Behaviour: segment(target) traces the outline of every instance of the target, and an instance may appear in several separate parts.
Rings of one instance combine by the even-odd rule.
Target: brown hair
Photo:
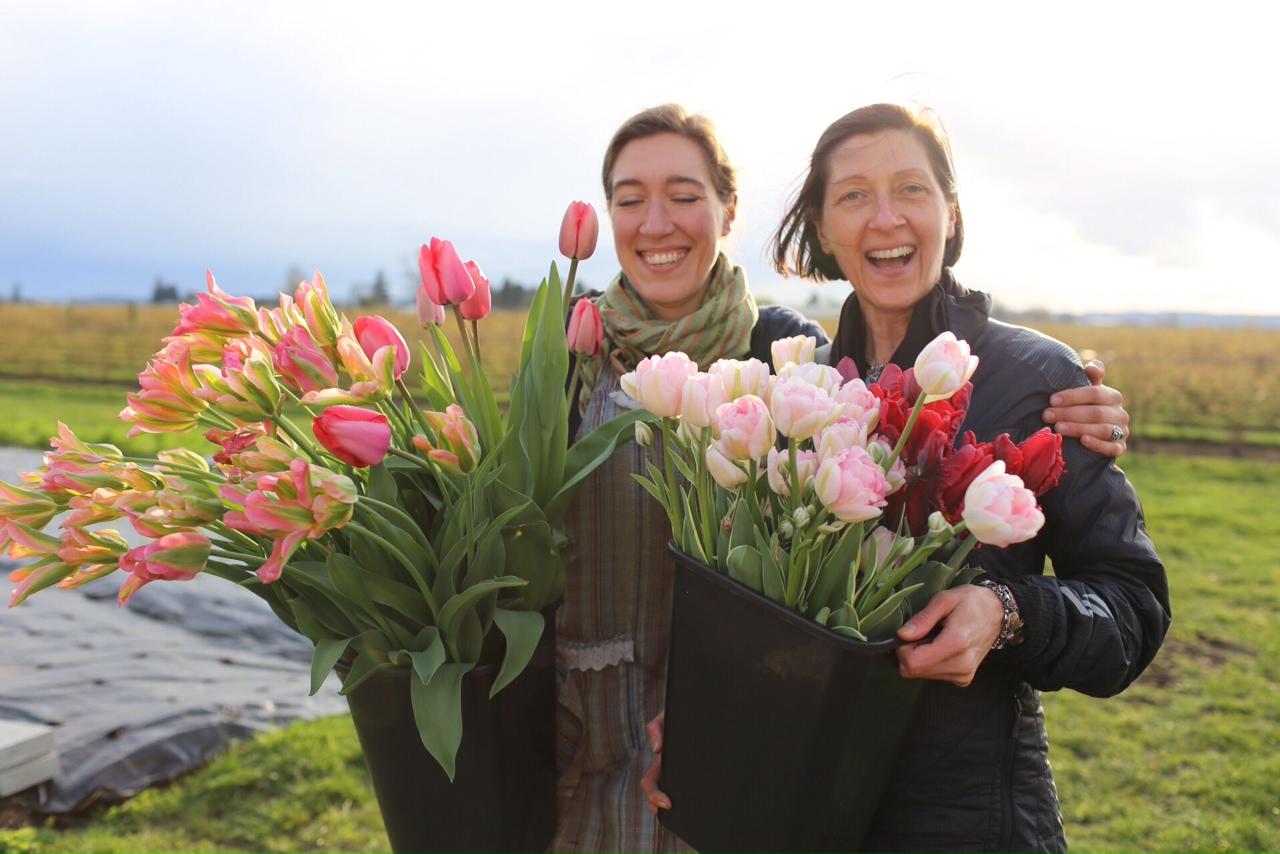
[[[612,176],[618,157],[625,146],[633,141],[667,133],[675,134],[695,142],[704,153],[716,193],[722,203],[729,204],[737,190],[736,172],[720,142],[717,130],[711,120],[700,114],[690,114],[679,104],[664,104],[641,112],[624,122],[614,135],[606,150],[602,172],[606,201],[612,204]]]
[[[819,281],[846,279],[834,257],[822,250],[817,230],[830,171],[829,158],[835,148],[852,136],[878,133],[889,130],[901,130],[911,132],[925,148],[935,178],[954,208],[956,222],[954,234],[946,241],[943,262],[944,267],[953,266],[960,257],[964,231],[950,146],[946,133],[936,114],[927,108],[915,110],[900,105],[883,103],[863,107],[847,114],[830,125],[821,136],[812,154],[808,173],[800,190],[796,193],[773,238],[772,254],[774,268],[783,275],[794,274]]]

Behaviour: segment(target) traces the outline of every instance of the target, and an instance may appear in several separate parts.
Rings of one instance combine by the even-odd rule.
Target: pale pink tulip
[[[377,352],[384,347],[395,347],[394,358],[393,379],[399,379],[410,364],[409,347],[395,326],[385,319],[377,315],[360,317],[354,322],[353,332],[362,349],[369,358],[376,361]]]
[[[797,463],[798,475],[793,477],[790,473],[790,456],[788,450],[780,450],[775,447],[769,449],[767,460],[767,473],[769,484],[775,493],[785,496],[792,495],[791,483],[799,483],[803,494],[805,485],[815,476],[819,461],[818,455],[814,451],[797,450]]]
[[[569,205],[563,218],[559,241],[560,253],[570,259],[585,260],[593,254],[597,243],[599,228],[598,218],[594,209],[590,204],[580,201],[575,201]]]
[[[843,383],[843,379],[838,371],[830,366],[810,361],[805,363],[789,362],[777,371],[777,381],[788,379],[797,378],[822,389],[830,395],[834,395]]]
[[[468,261],[465,265],[475,287],[475,291],[473,295],[459,305],[459,310],[463,318],[470,321],[478,321],[488,316],[491,310],[491,295],[490,282],[475,261]]]
[[[813,363],[816,351],[816,337],[804,335],[775,340],[771,345],[771,351],[774,369],[779,372],[788,364],[794,364]]]
[[[773,384],[773,379],[768,364],[753,358],[745,361],[723,359],[715,361],[708,369],[708,373],[720,375],[729,401],[748,395],[753,395],[767,400]]]
[[[416,297],[417,318],[421,328],[426,329],[429,325],[440,327],[446,323],[446,315],[443,306],[432,301],[425,288],[419,287]]]
[[[659,356],[651,356],[638,363],[636,370],[623,375],[620,379],[622,389],[651,413],[660,417],[679,417],[684,384],[697,370],[697,365],[682,352],[674,352]]]
[[[768,407],[762,399],[753,395],[747,395],[717,408],[715,429],[717,450],[727,458],[734,461],[754,461],[763,459],[774,446],[776,439],[775,425]]]
[[[819,501],[837,518],[847,523],[854,523],[876,518],[887,503],[889,484],[881,467],[864,448],[852,447],[833,455],[822,462],[815,477],[815,491]]]
[[[431,301],[443,306],[462,303],[475,294],[475,284],[470,273],[451,242],[432,237],[430,244],[424,244],[420,250],[419,265],[422,285]]]
[[[590,299],[583,298],[576,302],[568,323],[567,335],[570,351],[582,356],[594,356],[600,353],[603,337],[603,327],[599,310]]]
[[[322,346],[332,345],[337,339],[341,324],[338,314],[330,300],[324,278],[317,269],[312,280],[301,282],[294,295],[294,304],[302,315],[315,341]]]
[[[719,485],[728,490],[734,490],[748,481],[748,475],[741,465],[725,457],[714,444],[706,448],[705,459],[708,471],[712,477]]]
[[[371,410],[358,407],[339,405],[327,409],[313,420],[312,426],[314,434],[322,446],[336,457],[349,464],[361,468],[381,463],[386,456],[391,440],[391,431],[387,417]]]
[[[787,437],[799,440],[808,439],[840,417],[844,406],[835,402],[829,393],[820,386],[814,385],[798,375],[778,379],[773,388],[770,400],[770,409],[778,431]]]
[[[1044,524],[1044,515],[1037,505],[1035,496],[1017,476],[1006,474],[1004,462],[997,459],[971,482],[966,492],[961,515],[969,530],[978,541],[992,546],[1003,547],[1034,538]]]
[[[978,358],[971,355],[968,343],[957,339],[953,332],[948,331],[942,333],[922,350],[916,360],[914,368],[914,377],[926,397],[926,402],[947,399],[961,389],[974,373],[978,364]]]
[[[728,401],[720,375],[699,372],[692,375],[684,385],[680,409],[682,422],[694,428],[702,429],[712,425],[716,420],[716,414],[719,407]]]

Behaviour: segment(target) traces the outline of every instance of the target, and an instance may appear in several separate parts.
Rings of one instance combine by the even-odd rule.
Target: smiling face
[[[720,250],[720,240],[729,233],[733,221],[735,198],[725,205],[716,194],[705,154],[695,142],[676,134],[664,133],[631,141],[620,151],[612,170],[610,214],[616,251],[623,271],[656,318],[673,322],[694,312],[704,299],[711,270]]]
[[[955,208],[934,175],[925,148],[912,133],[902,130],[888,130],[877,133],[851,136],[833,149],[828,161],[828,179],[816,229],[823,250],[833,255],[841,271],[853,286],[869,319],[908,320],[914,306],[940,280],[946,241],[956,232]]]

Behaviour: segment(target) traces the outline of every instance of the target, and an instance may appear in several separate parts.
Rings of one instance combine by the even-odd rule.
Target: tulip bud
[[[562,222],[559,243],[561,254],[572,259],[585,260],[593,254],[598,239],[599,225],[596,213],[590,204],[580,201],[575,201],[569,205]]]
[[[583,298],[578,300],[570,317],[567,333],[570,351],[583,356],[595,356],[600,352],[603,338],[603,325],[598,309],[591,300]]]
[[[425,330],[429,324],[441,328],[447,320],[443,306],[432,300],[425,286],[419,286],[416,297],[417,316],[420,326]]]
[[[465,266],[475,287],[474,295],[460,304],[459,309],[463,319],[471,321],[477,321],[488,316],[491,310],[491,294],[490,281],[483,273],[476,261],[467,261]]]
[[[473,296],[476,288],[471,276],[451,242],[432,237],[430,245],[424,244],[420,251],[419,266],[423,287],[432,301],[442,306],[462,303]]]
[[[383,414],[359,407],[340,405],[327,409],[313,420],[313,432],[324,448],[344,462],[362,468],[381,463],[387,454],[391,440],[391,432],[388,420]]]
[[[643,447],[649,447],[653,444],[654,438],[653,431],[647,423],[639,421],[635,423],[635,440],[637,444]]]
[[[395,348],[393,374],[394,379],[399,379],[410,364],[410,358],[408,345],[395,326],[385,319],[376,315],[358,317],[353,326],[354,336],[367,357],[372,361],[380,348],[390,346]]]
[[[921,351],[914,364],[914,379],[926,396],[926,402],[950,398],[966,384],[978,366],[978,357],[971,355],[968,342],[957,339],[953,332],[947,331],[938,336]]]

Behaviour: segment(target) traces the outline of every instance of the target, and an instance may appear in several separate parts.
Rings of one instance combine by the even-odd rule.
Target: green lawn
[[[1066,692],[1045,696],[1052,757],[1072,851],[1280,851],[1280,699],[1280,529],[1274,510],[1280,491],[1280,465],[1229,460],[1130,455],[1123,463],[1144,499],[1150,530],[1168,567],[1173,591],[1174,627],[1164,649],[1148,672],[1122,696],[1102,701]],[[117,851],[373,851],[387,848],[348,718],[299,724],[241,745],[168,789],[149,791],[125,805],[99,813],[80,829],[0,831],[0,852]]]

